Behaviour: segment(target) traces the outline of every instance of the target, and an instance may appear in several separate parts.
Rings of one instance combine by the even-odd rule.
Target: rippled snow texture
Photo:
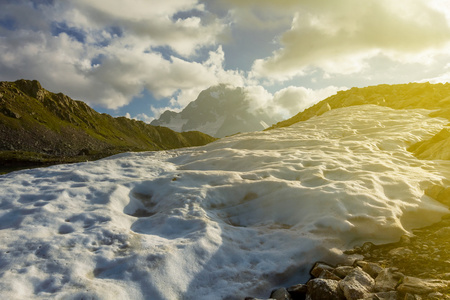
[[[423,194],[429,183],[442,183],[444,162],[418,160],[405,150],[407,146],[437,132],[446,124],[446,120],[429,118],[424,110],[404,111],[368,105],[339,109],[283,129],[245,134],[223,139],[203,147],[162,152],[128,153],[93,162],[22,171],[0,176],[0,299],[241,299],[245,296],[265,296],[272,288],[306,280],[311,263],[316,260],[340,261],[343,249],[365,241],[384,242],[397,240],[406,230],[436,221],[449,210]]]

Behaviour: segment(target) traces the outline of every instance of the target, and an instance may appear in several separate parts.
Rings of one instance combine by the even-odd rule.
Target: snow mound
[[[306,281],[312,263],[317,260],[340,261],[343,250],[363,241],[383,242],[394,241],[408,230],[438,221],[449,209],[423,194],[426,187],[446,181],[442,171],[450,167],[446,161],[420,161],[406,151],[407,147],[440,131],[446,124],[446,120],[427,117],[427,110],[397,110],[371,105],[335,109],[287,128],[230,137],[202,147],[161,152],[126,153],[98,161],[15,172],[0,177],[0,294],[2,299],[235,299],[250,295],[265,295],[270,287]]]

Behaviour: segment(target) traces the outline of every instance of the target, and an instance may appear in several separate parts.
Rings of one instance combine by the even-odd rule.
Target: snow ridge
[[[443,170],[450,168],[446,161],[421,161],[405,150],[407,146],[439,132],[446,125],[447,120],[427,117],[427,110],[397,110],[371,105],[337,109],[289,127],[263,132],[242,134],[220,140],[202,147],[160,152],[128,153],[97,161],[15,172],[0,177],[0,275],[0,295],[6,299],[78,299],[82,297],[98,299],[234,299],[249,295],[262,296],[267,294],[267,286],[285,286],[307,280],[311,262],[319,260],[338,262],[343,259],[342,251],[363,241],[382,242],[395,241],[406,231],[438,221],[449,209],[423,193],[426,188],[434,184],[443,184]]]

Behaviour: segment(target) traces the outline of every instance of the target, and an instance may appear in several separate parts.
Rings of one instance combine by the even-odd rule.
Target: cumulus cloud
[[[224,70],[223,65],[224,54],[221,47],[217,45],[206,59],[196,60],[191,58],[198,49],[214,46],[225,27],[219,20],[210,17],[202,5],[195,0],[182,0],[154,1],[136,0],[132,2],[120,0],[96,1],[79,0],[75,1],[31,1],[19,0],[5,3],[0,13],[0,77],[4,80],[14,80],[18,78],[39,79],[46,88],[55,91],[61,91],[74,98],[113,109],[123,106],[147,89],[157,98],[172,97],[174,102],[180,101],[179,105],[187,104],[185,98],[192,93],[222,80],[231,82],[242,81],[238,72]],[[165,48],[166,52],[158,50],[158,46]]]
[[[289,86],[289,87],[282,89],[274,94],[273,101],[274,106],[278,108],[281,114],[285,117],[290,117],[298,113],[322,100],[336,93],[341,90],[346,90],[346,87],[341,87],[329,86],[325,88],[316,90],[311,89],[303,87]]]
[[[256,75],[262,77],[270,77],[282,80],[289,79],[296,75],[303,75],[315,68],[319,68],[330,74],[349,74],[361,71],[369,65],[367,60],[381,54],[399,62],[423,61],[424,57],[428,57],[439,54],[446,53],[450,38],[450,27],[447,19],[448,15],[432,6],[424,0],[410,2],[406,0],[397,1],[379,0],[360,1],[356,0],[328,1],[321,0],[317,1],[308,0],[298,1],[245,0],[232,3],[251,10],[256,5],[271,10],[283,11],[287,14],[293,14],[292,27],[280,37],[281,48],[273,53],[270,57],[259,59],[254,62],[253,69]]]

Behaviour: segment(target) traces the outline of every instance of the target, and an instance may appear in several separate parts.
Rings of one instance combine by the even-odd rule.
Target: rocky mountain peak
[[[26,94],[31,97],[38,98],[36,99],[40,100],[44,97],[45,93],[45,92],[38,80],[31,80],[21,79],[14,82],[18,89],[19,89]]]
[[[181,132],[191,130],[200,131],[218,138],[242,132],[260,131],[266,128],[266,124],[273,124],[280,120],[263,110],[252,110],[252,101],[249,97],[245,88],[232,86],[225,84],[221,84],[211,87],[201,92],[195,101],[190,102],[181,112],[166,111],[157,119],[150,124],[169,127],[173,130]]]

